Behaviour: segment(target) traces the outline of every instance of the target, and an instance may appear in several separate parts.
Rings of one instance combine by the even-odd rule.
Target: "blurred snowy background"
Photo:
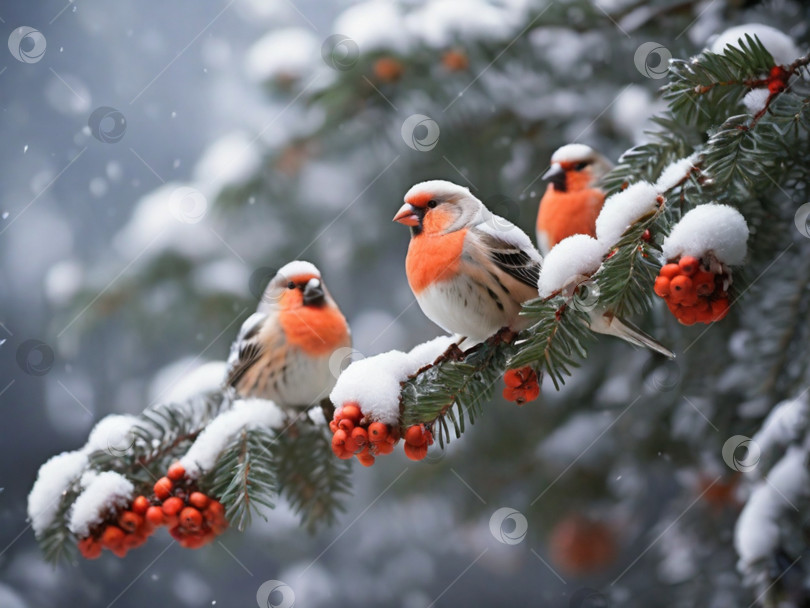
[[[548,388],[542,402],[518,411],[501,403],[444,456],[416,466],[398,455],[355,473],[354,494],[339,524],[309,537],[284,504],[244,535],[232,532],[201,552],[183,551],[161,535],[125,558],[50,567],[43,562],[25,520],[25,500],[39,465],[51,455],[81,445],[94,422],[108,413],[134,413],[182,388],[182,380],[202,363],[223,358],[240,323],[256,305],[257,283],[294,255],[316,262],[352,325],[356,349],[365,354],[409,347],[438,333],[416,307],[403,273],[407,233],[389,222],[409,184],[430,176],[468,184],[496,210],[530,231],[549,155],[560,144],[577,139],[615,156],[641,138],[646,119],[661,105],[653,96],[661,81],[634,65],[634,52],[653,35],[673,56],[689,56],[727,25],[757,18],[807,36],[798,3],[688,2],[660,13],[635,2],[429,1],[352,3],[341,0],[257,0],[149,2],[49,1],[0,6],[0,30],[6,38],[22,25],[39,30],[47,46],[40,58],[36,35],[22,40],[28,63],[0,48],[0,253],[0,406],[5,416],[0,441],[0,602],[2,608],[67,606],[253,606],[259,585],[272,578],[289,584],[299,606],[609,605],[673,606],[661,585],[680,585],[684,598],[702,597],[701,605],[732,606],[739,589],[730,542],[731,519],[701,521],[687,534],[675,529],[633,569],[656,521],[637,514],[678,514],[720,459],[674,472],[666,450],[655,450],[656,417],[623,431],[650,439],[643,448],[662,468],[642,471],[639,461],[621,459],[622,436],[604,435],[612,424],[602,410],[625,406],[649,370],[649,355],[625,348],[618,368],[607,346],[594,349],[594,360],[558,395]],[[726,575],[702,581],[692,555],[693,529],[717,525],[724,549],[711,566]],[[530,534],[518,545],[499,542],[489,528],[490,515],[505,505],[527,514]],[[435,119],[441,131],[438,147],[420,150],[431,130],[402,135],[404,120],[416,113]],[[532,501],[575,463],[570,476],[537,504]],[[570,401],[596,411],[562,414]],[[344,48],[335,50],[333,33],[350,37]],[[552,566],[548,543],[553,527],[557,558]],[[695,420],[682,418],[681,440]],[[734,500],[723,494],[715,499],[722,509]],[[599,523],[576,519],[587,510]]]

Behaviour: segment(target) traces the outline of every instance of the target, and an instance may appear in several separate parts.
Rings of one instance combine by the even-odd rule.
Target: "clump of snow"
[[[658,193],[657,188],[644,180],[631,185],[626,189],[611,196],[607,199],[596,221],[596,238],[607,246],[615,244],[627,229],[641,218],[655,211],[658,207]]]
[[[767,101],[770,96],[770,91],[766,88],[753,88],[743,97],[743,104],[749,114],[756,115],[760,112],[765,109]]]
[[[207,147],[202,156],[197,162],[194,169],[194,175],[200,189],[210,196],[214,196],[225,187],[241,184],[249,179],[260,170],[262,154],[255,141],[255,137],[249,137],[245,132],[237,131],[228,134],[220,138]]]
[[[810,473],[805,466],[806,452],[798,446],[792,446],[785,455],[771,470],[766,481],[758,483],[739,516],[735,529],[734,544],[739,556],[738,569],[744,574],[759,561],[771,557],[781,541],[779,524],[787,511],[793,511],[792,505],[802,504],[806,500],[810,483]]]
[[[178,218],[178,203],[179,198],[178,194],[189,193],[189,187],[185,184],[177,182],[169,182],[152,191],[139,200],[128,223],[115,235],[113,242],[115,248],[126,258],[130,260],[151,258],[166,250],[175,251],[186,257],[193,259],[203,259],[213,252],[222,249],[222,244],[212,232],[196,224],[202,219],[199,214],[188,216],[186,222]],[[200,200],[199,211],[204,212],[207,204],[204,197]],[[190,200],[196,198],[189,196]]]
[[[45,294],[50,302],[57,305],[63,305],[73,298],[80,288],[83,280],[83,272],[82,265],[74,259],[60,260],[50,268],[45,276],[44,286]]]
[[[362,2],[348,7],[335,19],[334,31],[351,39],[363,54],[373,51],[388,50],[403,53],[407,51],[410,46],[411,37],[405,29],[403,15],[396,3],[388,1],[373,0],[368,2]]]
[[[413,368],[411,372],[412,374],[421,368],[432,363],[452,345],[455,340],[455,336],[440,336],[418,345],[414,347],[409,351],[408,355],[411,360]]]
[[[545,257],[538,281],[538,292],[541,297],[546,298],[564,287],[577,277],[590,276],[598,269],[609,249],[608,245],[587,235],[578,234],[565,238],[554,246]]]
[[[260,39],[248,50],[245,61],[245,68],[248,76],[255,81],[261,82],[278,78],[287,79],[298,79],[313,68],[320,59],[320,43],[314,34],[308,30],[301,27],[291,27],[272,31]]]
[[[662,251],[665,259],[669,260],[688,255],[700,258],[707,252],[712,252],[719,261],[729,265],[739,265],[744,261],[747,251],[748,228],[745,219],[737,210],[727,205],[713,204],[707,204],[696,207],[685,214],[664,241]]]
[[[107,451],[114,454],[122,454],[134,445],[134,438],[131,433],[132,429],[139,421],[138,417],[126,415],[109,415],[99,421],[92,430],[82,451],[88,455],[96,451]]]
[[[777,29],[763,24],[755,23],[750,23],[729,28],[722,33],[711,43],[710,50],[715,53],[723,55],[728,47],[740,48],[740,40],[745,41],[745,35],[757,38],[773,57],[777,64],[782,65],[790,64],[802,54],[797,47],[791,37]]]
[[[503,39],[512,35],[521,17],[518,11],[501,8],[480,0],[433,0],[423,4],[405,17],[406,28],[413,36],[429,46],[437,48],[448,48],[461,39],[468,43],[472,39]]]
[[[400,383],[406,380],[409,375],[415,371],[414,362],[409,354],[397,350],[393,350],[351,363],[339,377],[330,397],[339,412],[344,404],[351,402],[357,403],[364,415],[373,420],[395,425],[399,417]]]
[[[551,163],[576,162],[589,158],[594,154],[594,150],[588,145],[576,143],[572,143],[563,146],[557,149],[553,154],[551,158]]]
[[[194,478],[214,467],[220,455],[234,438],[242,431],[260,427],[278,428],[283,424],[284,415],[280,408],[272,401],[260,399],[237,400],[232,409],[216,417],[200,434],[187,452],[180,460],[188,476]]]
[[[676,160],[670,163],[661,173],[655,185],[655,189],[660,193],[665,192],[673,188],[684,179],[693,168],[698,158],[698,154],[694,154],[687,157]]]
[[[752,440],[759,448],[762,454],[766,454],[783,449],[788,445],[799,440],[804,435],[810,421],[810,400],[804,398],[785,400],[774,407],[757,433],[753,436]]]
[[[28,496],[27,512],[34,532],[38,536],[52,523],[58,510],[60,497],[67,488],[80,478],[88,462],[86,454],[82,450],[62,453],[52,457],[40,467],[36,481]]]
[[[113,471],[107,471],[89,476],[83,476],[82,481],[83,490],[77,498],[71,508],[68,524],[68,529],[82,539],[89,534],[90,529],[101,522],[112,513],[126,506],[131,502],[134,492],[134,486],[127,478]]]

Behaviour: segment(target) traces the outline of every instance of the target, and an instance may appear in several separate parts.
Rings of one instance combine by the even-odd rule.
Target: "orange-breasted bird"
[[[551,158],[551,167],[542,177],[550,182],[540,202],[536,226],[538,248],[544,256],[557,243],[567,237],[576,234],[586,234],[595,237],[595,222],[605,200],[605,193],[597,186],[598,180],[611,169],[611,163],[603,156],[585,144],[568,144],[555,151]]]
[[[411,228],[411,238],[406,259],[406,272],[409,284],[421,308],[427,317],[446,331],[477,341],[484,340],[505,326],[517,331],[526,327],[527,321],[517,315],[524,301],[537,297],[537,282],[542,259],[526,234],[507,220],[492,213],[466,188],[447,181],[435,180],[416,184],[405,194],[405,203],[392,219]]]
[[[313,264],[303,261],[293,261],[282,267],[268,284],[256,312],[244,322],[237,338],[231,348],[226,384],[235,388],[237,394],[242,397],[258,397],[272,400],[281,407],[309,406],[317,403],[331,392],[337,379],[329,360],[336,350],[351,346],[350,331],[346,320],[324,285],[320,272]]]

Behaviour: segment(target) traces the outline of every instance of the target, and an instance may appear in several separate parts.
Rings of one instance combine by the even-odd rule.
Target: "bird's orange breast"
[[[284,332],[287,343],[297,347],[310,356],[318,356],[327,354],[339,347],[349,343],[348,325],[342,313],[336,308],[329,306],[317,307],[303,306],[282,310],[279,314],[279,322]]]
[[[418,294],[435,282],[450,280],[456,276],[460,262],[467,230],[463,229],[451,233],[438,235],[432,235],[423,233],[413,237],[410,242],[406,259],[406,272],[409,283],[414,293]]]
[[[537,218],[537,230],[547,235],[549,247],[553,247],[557,243],[567,237],[576,234],[583,234],[595,236],[595,223],[605,199],[604,193],[598,189],[589,189],[572,192],[558,192],[551,185],[541,200]]]

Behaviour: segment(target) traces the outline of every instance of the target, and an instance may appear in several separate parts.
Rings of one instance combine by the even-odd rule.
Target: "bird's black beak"
[[[303,304],[307,306],[319,306],[325,304],[325,293],[321,281],[317,279],[311,279],[306,285],[303,291]]]
[[[542,179],[548,181],[553,185],[555,190],[560,191],[566,191],[566,175],[565,171],[559,163],[553,163],[547,172],[543,174]]]

